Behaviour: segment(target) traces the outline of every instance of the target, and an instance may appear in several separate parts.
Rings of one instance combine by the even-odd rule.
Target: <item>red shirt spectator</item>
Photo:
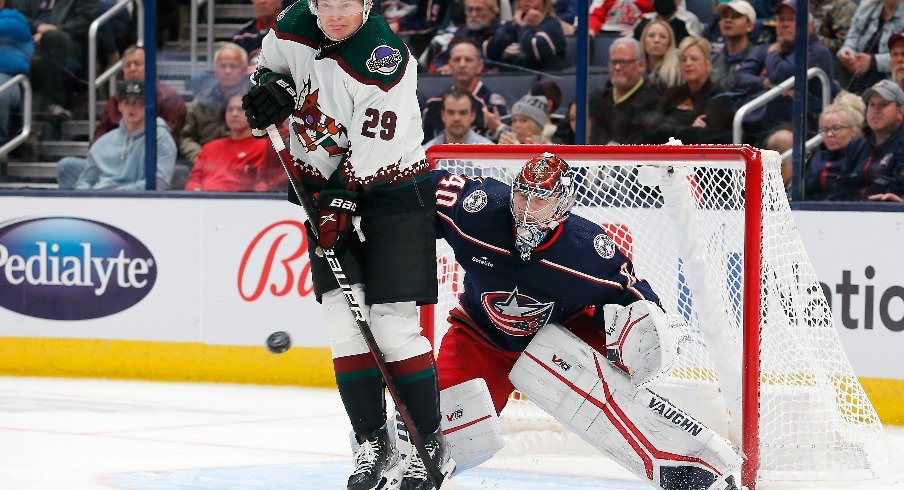
[[[224,191],[228,192],[247,191],[268,191],[277,189],[285,179],[275,154],[266,138],[253,138],[241,103],[241,95],[235,95],[229,99],[226,110],[225,121],[230,133],[229,136],[216,139],[204,145],[198,154],[184,190],[201,191]]]

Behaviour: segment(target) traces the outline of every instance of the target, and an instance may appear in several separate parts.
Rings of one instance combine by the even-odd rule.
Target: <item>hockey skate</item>
[[[395,447],[391,443],[385,425],[371,433],[361,436],[355,435],[359,446],[355,454],[355,469],[349,478],[347,486],[348,490],[366,490],[385,489],[389,479],[397,480],[399,475],[393,475],[397,468],[399,458]]]
[[[422,459],[418,456],[417,452],[413,452],[403,474],[399,490],[430,490],[435,488],[428,475],[427,470]],[[430,457],[445,477],[451,474],[455,467],[455,462],[451,459],[448,446],[439,429],[425,438],[425,448]]]

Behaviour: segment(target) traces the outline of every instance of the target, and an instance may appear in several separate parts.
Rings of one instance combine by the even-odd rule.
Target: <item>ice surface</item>
[[[0,377],[0,489],[83,489],[106,488],[135,489],[311,489],[343,488],[353,465],[348,442],[349,425],[336,390],[245,385],[16,377]],[[537,489],[598,488],[629,490],[649,488],[646,484],[604,457],[529,454],[497,458],[450,481],[443,489]],[[904,449],[904,428],[889,428],[897,444]]]

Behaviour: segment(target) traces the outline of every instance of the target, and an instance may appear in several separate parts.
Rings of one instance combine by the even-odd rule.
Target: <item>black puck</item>
[[[282,331],[278,331],[271,334],[267,339],[267,347],[269,351],[275,354],[280,354],[286,352],[291,346],[291,339],[287,332]]]

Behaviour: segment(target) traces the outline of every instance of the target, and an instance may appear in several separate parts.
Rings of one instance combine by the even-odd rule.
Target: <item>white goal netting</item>
[[[683,406],[745,450],[758,480],[860,480],[880,477],[889,471],[897,453],[884,434],[881,423],[848,362],[836,332],[834,322],[791,215],[780,173],[778,154],[745,147],[636,146],[623,147],[483,147],[450,145],[430,150],[436,167],[471,176],[491,177],[509,183],[524,161],[547,150],[557,154],[577,170],[580,190],[574,212],[603,226],[635,265],[637,276],[650,282],[667,312],[685,318],[693,331],[692,340],[683,345],[679,364],[653,388]],[[446,243],[439,244],[440,302],[435,309],[436,346],[447,327],[446,317],[461,289],[462,273]],[[555,422],[524,401],[512,401],[503,413],[503,426],[510,432],[521,430],[557,430]],[[743,390],[742,371],[754,370],[748,389]],[[745,272],[759,268],[758,281]],[[745,310],[752,320],[744,333]],[[743,432],[742,423],[758,430]]]

